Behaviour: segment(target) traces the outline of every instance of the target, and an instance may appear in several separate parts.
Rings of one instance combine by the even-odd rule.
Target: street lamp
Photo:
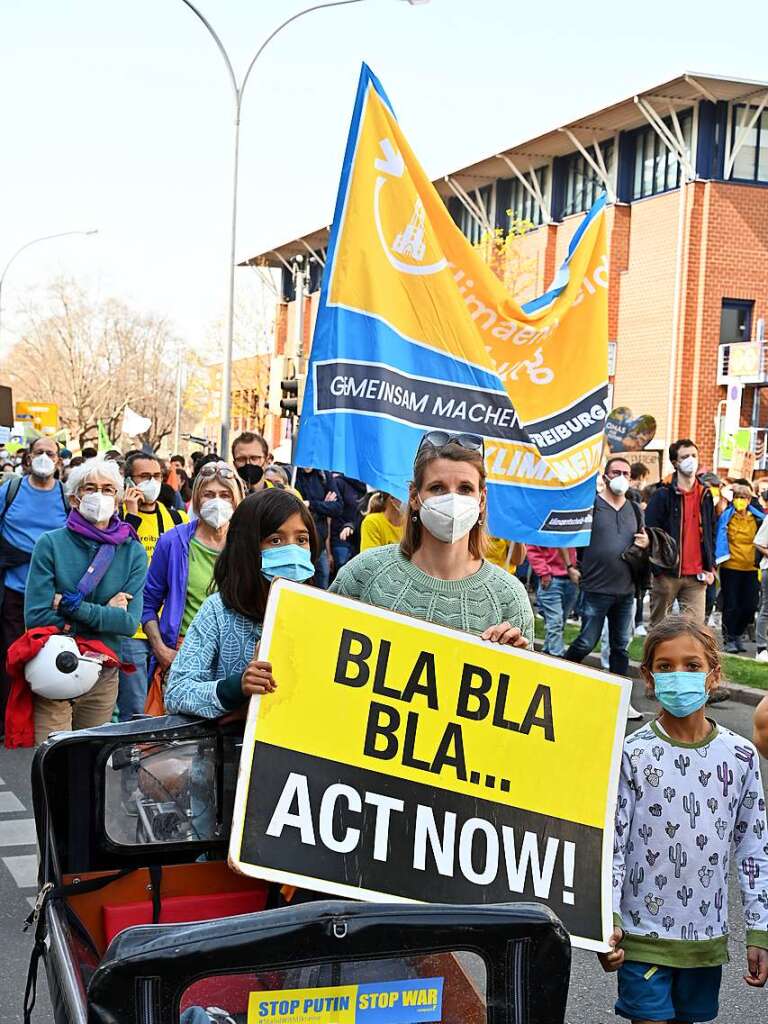
[[[36,238],[29,241],[15,251],[6,264],[0,275],[0,319],[2,315],[2,288],[6,274],[15,259],[19,256],[21,252],[33,245],[44,241],[73,235],[88,236],[98,234],[98,229],[86,231],[69,231]]]
[[[210,23],[191,0],[181,0],[204,25],[214,41],[225,63],[233,91],[234,105],[234,148],[230,254],[229,269],[227,318],[222,380],[220,439],[220,454],[226,459],[229,446],[229,428],[231,416],[231,390],[234,320],[234,291],[236,248],[240,115],[244,89],[254,66],[266,47],[286,26],[307,14],[322,9],[350,5],[364,0],[331,0],[308,7],[290,16],[268,35],[256,52],[239,84],[229,56],[221,40]],[[429,2],[429,0],[406,0],[412,6]]]

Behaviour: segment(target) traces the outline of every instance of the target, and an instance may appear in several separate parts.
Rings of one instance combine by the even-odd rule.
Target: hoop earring
[[[416,524],[419,520],[418,514],[414,514],[411,517],[411,521]]]

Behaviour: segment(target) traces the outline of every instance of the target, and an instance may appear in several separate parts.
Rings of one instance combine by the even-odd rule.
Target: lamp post
[[[30,240],[15,251],[6,264],[0,275],[0,322],[2,314],[2,289],[6,274],[12,264],[21,252],[33,245],[44,241],[73,235],[88,236],[94,235],[98,233],[97,229],[85,231],[68,231],[40,237]]]
[[[234,289],[236,250],[240,119],[243,93],[253,67],[269,43],[288,25],[307,14],[318,10],[363,2],[363,0],[330,0],[307,7],[286,19],[271,32],[258,48],[239,84],[230,58],[221,40],[211,24],[191,0],[181,0],[204,25],[214,41],[224,61],[232,88],[234,103],[234,143],[230,257],[229,264],[227,314],[222,379],[220,440],[220,453],[222,458],[226,458],[228,454],[231,412],[231,391],[234,321]],[[411,6],[426,3],[430,0],[406,0]]]

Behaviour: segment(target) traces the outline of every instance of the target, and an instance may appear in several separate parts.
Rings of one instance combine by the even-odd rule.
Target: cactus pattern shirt
[[[757,751],[748,740],[713,723],[707,738],[690,745],[668,737],[655,720],[625,739],[619,784],[613,870],[613,899],[616,921],[624,930],[625,959],[673,967],[712,967],[728,961],[728,878],[733,854],[745,911],[747,945],[768,949],[768,840],[764,794]]]

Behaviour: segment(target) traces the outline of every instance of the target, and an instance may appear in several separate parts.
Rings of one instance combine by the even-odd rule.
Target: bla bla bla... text
[[[372,699],[368,713],[363,752],[366,756],[389,761],[399,756],[402,765],[437,774],[451,767],[460,781],[467,781],[468,775],[461,722],[448,720],[435,751],[422,750],[419,743],[419,718],[422,710],[440,711],[435,653],[421,649],[415,654],[413,667],[401,687],[396,686],[388,667],[392,645],[392,641],[381,639],[376,650],[373,640],[363,633],[344,628],[341,633],[333,683],[358,688],[370,685],[372,693],[388,701],[408,704],[418,702],[421,710],[410,710],[403,714],[394,704]],[[511,676],[501,671],[496,678],[484,667],[466,661],[461,667],[454,717],[468,721],[483,721],[496,728],[526,735],[537,728],[548,742],[556,742],[550,686],[538,683],[533,689],[524,715],[517,721],[505,714]]]

